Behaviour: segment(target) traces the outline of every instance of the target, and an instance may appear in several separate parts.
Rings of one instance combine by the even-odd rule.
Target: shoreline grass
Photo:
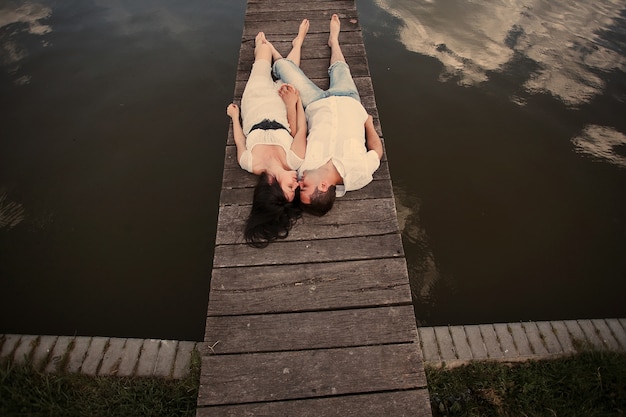
[[[190,374],[182,379],[171,379],[151,377],[88,376],[79,374],[61,373],[46,373],[28,364],[18,365],[6,361],[0,362],[0,417],[23,417],[134,416],[157,416],[188,417],[195,416],[199,383],[200,365],[199,356],[195,352],[192,356]]]
[[[626,353],[585,351],[574,355],[551,359],[509,363],[497,362],[474,362],[457,368],[445,369],[425,368],[434,417],[453,416],[531,416],[602,417],[626,415]]]
[[[499,362],[475,362],[453,369],[427,367],[426,372],[434,417],[453,416],[531,416],[602,417],[626,415],[626,353],[586,351],[573,355],[551,359],[509,363]],[[109,376],[93,377],[70,373],[48,374],[29,365],[16,365],[6,361],[0,362],[0,417],[146,416],[188,417],[195,416],[200,374],[200,361],[198,353],[193,354],[189,376],[179,380],[152,377],[132,378]]]

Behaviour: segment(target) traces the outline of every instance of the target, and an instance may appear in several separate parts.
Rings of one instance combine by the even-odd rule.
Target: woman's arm
[[[227,107],[227,115],[230,116],[233,124],[233,133],[234,139],[237,149],[237,159],[239,163],[241,156],[246,150],[245,137],[240,120],[240,113],[239,108],[236,104],[232,103]]]
[[[290,129],[290,133],[294,138],[297,131],[297,125],[298,121],[297,116],[297,104],[298,96],[297,91],[294,87],[289,84],[284,84],[279,87],[278,93],[280,97],[281,97],[286,107],[287,117]]]
[[[307,126],[306,117],[303,104],[298,94],[298,99],[296,104],[297,126],[297,130],[294,136],[293,135],[294,139],[292,143],[291,150],[298,156],[304,160],[306,150],[307,140]]]
[[[365,124],[365,132],[366,146],[368,150],[374,150],[378,155],[379,159],[382,159],[383,153],[383,148],[381,140],[374,126],[373,121],[373,117],[369,114]]]

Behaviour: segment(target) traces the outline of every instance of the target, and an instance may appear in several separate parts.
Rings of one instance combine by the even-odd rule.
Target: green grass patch
[[[146,378],[133,377],[133,378],[107,376],[92,377],[78,374],[50,374],[42,372],[29,365],[16,365],[6,361],[0,363],[0,417],[25,416],[65,417],[80,416],[195,416],[199,381],[200,361],[197,354],[192,355],[191,373],[186,378],[178,380],[152,377]]]
[[[450,369],[427,368],[426,373],[434,416],[544,416],[591,417],[626,416],[626,354],[621,353],[589,351],[557,359],[514,363],[482,362],[473,362],[468,365]]]

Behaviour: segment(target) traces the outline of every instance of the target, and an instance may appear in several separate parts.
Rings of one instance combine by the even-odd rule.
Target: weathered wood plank
[[[302,60],[300,67],[305,74],[311,79],[324,78],[327,73],[329,65],[328,59],[318,58],[312,58],[314,59]],[[369,76],[369,68],[366,60],[356,57],[347,57],[346,60],[350,68],[351,74],[355,77],[365,77]],[[251,63],[248,67],[244,63],[241,69],[237,69],[236,80],[239,81],[247,81],[251,67]]]
[[[427,389],[376,393],[311,399],[222,406],[204,407],[198,409],[196,417],[228,417],[251,416],[293,417],[378,417],[382,416],[399,417],[432,417],[429,405],[429,397]]]
[[[328,28],[323,32],[314,33],[308,32],[301,51],[302,55],[301,59],[305,60],[318,54],[324,54],[325,57],[330,57],[330,49],[327,45],[329,35]],[[282,54],[286,55],[291,48],[291,42],[297,33],[297,27],[293,32],[268,34],[267,32],[263,31],[270,42],[275,45],[277,50]],[[359,31],[343,32],[339,35],[342,48],[360,44],[364,46],[362,40],[362,33]],[[255,38],[258,32],[242,35],[242,43],[240,47],[240,54],[244,48],[253,49],[255,44]],[[283,49],[279,48],[282,44]]]
[[[217,245],[214,252],[214,268],[271,265],[297,264],[342,261],[376,258],[403,257],[404,253],[401,239],[399,234],[392,234],[388,235],[349,237],[321,240],[281,241],[272,243],[272,251],[265,251],[242,244],[238,245]]]
[[[301,63],[301,67],[308,76],[307,70],[313,68],[309,61],[316,63],[315,68],[319,67],[318,61],[325,63],[326,71],[329,65],[330,57],[329,48],[310,48],[302,58]],[[346,62],[351,63],[357,63],[362,62],[366,59],[364,56],[364,45],[350,45],[342,46],[342,50],[346,58]],[[254,60],[254,49],[252,45],[249,47],[245,47],[241,49],[242,59],[238,62],[237,71],[250,71]],[[285,58],[291,49],[291,42],[278,42],[275,46],[278,51],[280,51]]]
[[[310,23],[310,33],[319,32],[329,32],[329,22],[331,15],[335,13],[346,22],[342,22],[342,31],[344,32],[358,29],[357,22],[350,22],[358,18],[357,10],[354,4],[350,7],[346,7],[344,2],[340,4],[326,3],[327,9],[322,9],[312,10],[305,5],[300,5],[296,3],[283,7],[270,7],[259,10],[256,8],[247,10],[246,17],[246,26],[252,26],[257,22],[268,24],[272,27],[276,25],[284,25],[285,22],[283,13],[289,13],[290,20],[299,25],[300,21],[305,18],[309,19]],[[316,5],[320,7],[325,5]],[[297,25],[295,33],[297,33]]]
[[[366,98],[375,102],[373,86],[369,77],[360,77],[354,76],[353,79],[354,80],[362,100]],[[241,98],[247,81],[249,77],[247,75],[246,78],[238,81],[237,80],[234,95],[234,102],[240,103]],[[329,85],[329,77],[324,77],[322,78],[311,78],[312,81],[322,89],[328,89]]]
[[[297,34],[300,23],[303,18],[308,18],[310,22],[309,34],[329,32],[329,22],[331,14],[336,13],[342,18],[340,41],[346,35],[351,32],[356,32],[361,33],[356,12],[347,11],[347,13],[337,10],[333,10],[332,13],[327,13],[327,17],[322,13],[297,12],[298,20],[279,20],[284,17],[274,12],[274,19],[267,21],[250,21],[245,24],[243,30],[243,39],[256,36],[260,31],[264,32],[271,42],[275,36],[282,35],[294,37]]]
[[[320,217],[312,216],[306,216],[300,219],[285,241],[309,239],[320,239],[357,236],[377,235],[398,232],[397,218],[395,214],[395,203],[392,197],[386,199],[352,200],[337,200],[332,210],[324,216]],[[242,232],[242,226],[250,212],[251,206],[234,205],[236,206],[220,206],[219,221],[216,234],[216,245],[244,243]]]
[[[389,258],[372,260],[294,265],[215,269],[212,276],[208,315],[229,315],[303,311],[408,304],[412,303],[405,260],[401,258]]]
[[[274,314],[208,317],[206,324],[206,341],[213,346],[211,353],[222,354],[282,351],[351,347],[398,343],[412,343],[416,341],[417,334],[413,309],[412,305],[373,308],[294,313],[288,314]]]
[[[392,186],[389,179],[376,179],[362,189],[353,191],[338,199],[335,204],[339,204],[341,201],[354,200],[362,200],[374,198],[393,198]],[[253,187],[247,187],[245,188],[224,188],[221,190],[220,201],[220,206],[229,205],[247,205],[251,206],[253,197]]]
[[[232,161],[230,156],[227,151],[224,167],[222,187],[227,188],[237,188],[254,187],[258,181],[258,177],[243,170],[239,166],[237,162]],[[385,179],[390,179],[390,174],[388,164],[386,160],[382,160],[379,167],[372,177],[376,180]]]
[[[305,10],[309,12],[309,14],[316,14],[321,11],[336,10],[356,10],[354,1],[339,0],[331,1],[297,2],[271,1],[253,2],[248,2],[246,13],[246,20],[247,20],[259,12],[273,12],[271,13],[279,12],[301,10]],[[289,18],[291,19],[295,19],[290,13]]]
[[[202,366],[205,371],[201,377],[198,401],[199,406],[257,402],[332,396],[370,392],[405,390],[426,387],[426,380],[419,354],[414,344],[396,344],[363,347],[286,352],[258,353],[239,355],[210,355],[202,358]]]

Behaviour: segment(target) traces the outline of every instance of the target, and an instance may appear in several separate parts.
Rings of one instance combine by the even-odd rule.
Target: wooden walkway
[[[431,416],[431,411],[409,287],[408,277],[386,156],[369,186],[338,199],[332,211],[321,218],[306,215],[294,228],[287,239],[260,250],[248,247],[243,241],[242,228],[251,207],[252,191],[257,178],[238,167],[231,129],[228,135],[205,338],[197,416],[265,415],[278,416]],[[282,0],[248,0],[235,89],[235,101],[239,102],[252,65],[254,37],[261,30],[280,52],[287,55],[302,18],[309,18],[311,25],[302,52],[302,70],[322,88],[329,86],[327,72],[330,52],[327,44],[330,16],[336,12],[342,20],[341,44],[366,109],[371,114],[382,137],[357,11],[353,0],[305,2]]]
[[[589,350],[626,352],[626,318],[523,322],[427,327],[418,327],[418,336],[425,366],[450,368],[476,361],[503,361],[507,362],[550,359]],[[190,341],[115,338],[101,337],[0,334],[0,363],[7,361],[16,364],[28,363],[40,370],[52,373],[76,373],[103,376],[184,378],[190,374],[192,359],[197,343]]]

